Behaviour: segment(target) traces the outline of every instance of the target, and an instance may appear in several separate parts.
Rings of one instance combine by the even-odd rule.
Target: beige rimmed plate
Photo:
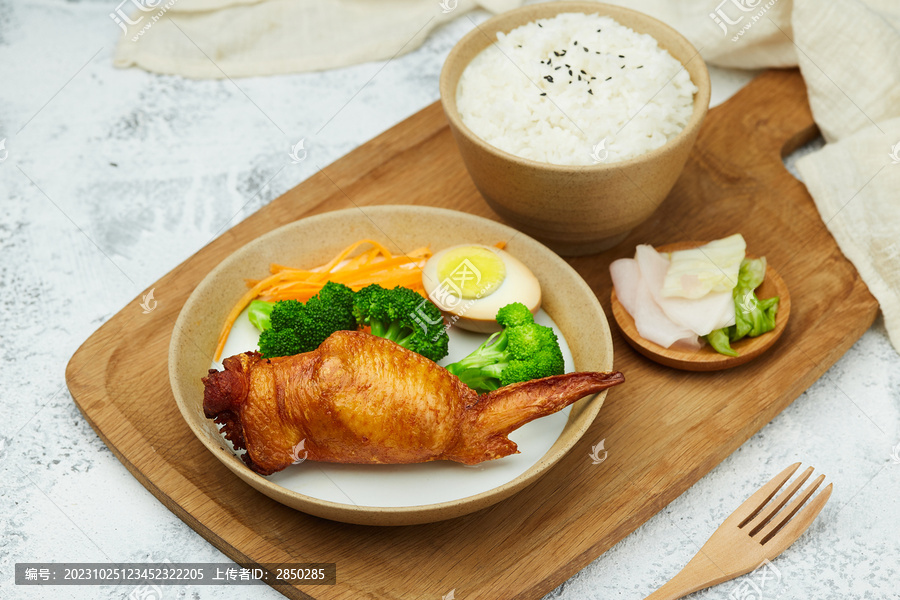
[[[541,424],[533,435],[511,436],[523,453],[471,467],[443,461],[414,465],[331,465],[307,461],[265,478],[247,468],[212,421],[203,416],[203,377],[211,366],[216,339],[226,315],[246,289],[244,280],[264,277],[271,262],[303,266],[320,265],[357,239],[370,238],[384,243],[393,253],[429,244],[433,250],[464,243],[494,244],[504,240],[507,250],[528,266],[540,280],[543,294],[541,321],[556,328],[565,342],[568,371],[611,371],[613,363],[613,348],[608,322],[594,293],[573,268],[542,244],[509,227],[487,219],[452,210],[412,206],[378,206],[332,212],[304,219],[273,231],[237,250],[204,278],[185,303],[174,328],[169,351],[169,375],[175,399],[185,420],[201,442],[239,478],[274,500],[306,513],[344,522],[374,525],[403,525],[432,522],[467,514],[505,499],[538,479],[573,447],[596,418],[607,392],[581,399],[567,410],[525,425]],[[465,354],[485,337],[451,330],[451,359]],[[252,349],[246,333],[232,333],[224,355]]]
[[[666,348],[643,338],[638,332],[634,320],[618,299],[614,288],[611,293],[611,306],[613,315],[626,340],[633,348],[646,357],[660,364],[683,370],[703,372],[721,370],[735,367],[746,363],[759,356],[775,344],[785,329],[791,312],[791,299],[785,282],[771,265],[767,263],[765,279],[756,291],[757,297],[763,299],[779,296],[779,302],[774,330],[753,338],[745,338],[730,345],[740,356],[732,357],[718,353],[707,344],[697,350],[673,348]],[[705,242],[680,242],[656,247],[657,251],[664,253],[697,247]]]

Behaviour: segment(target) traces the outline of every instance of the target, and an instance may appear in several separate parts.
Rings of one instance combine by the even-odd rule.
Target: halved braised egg
[[[423,269],[423,286],[430,299],[443,311],[449,315],[451,324],[471,331],[482,332],[493,332],[501,329],[495,320],[498,309],[515,302],[521,302],[534,313],[539,309],[541,302],[541,291],[539,282],[527,266],[506,251],[495,247],[476,244],[467,244],[450,247],[435,253],[426,263]]]

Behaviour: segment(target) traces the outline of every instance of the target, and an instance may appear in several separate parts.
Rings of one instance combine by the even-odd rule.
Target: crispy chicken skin
[[[446,459],[470,465],[516,453],[518,448],[506,435],[535,418],[551,414],[584,397],[625,381],[621,373],[573,373],[510,385],[481,396],[435,363],[388,340],[359,331],[338,331],[325,340],[317,350],[293,356],[265,359],[256,351],[225,358],[223,372],[212,369],[204,379],[204,414],[223,426],[222,433],[238,448],[246,448],[243,459],[253,471],[267,476],[294,463],[298,455],[314,461],[345,463],[414,463]]]

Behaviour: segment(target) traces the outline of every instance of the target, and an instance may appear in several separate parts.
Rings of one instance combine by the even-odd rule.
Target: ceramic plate
[[[575,445],[599,411],[607,392],[584,398],[557,414],[530,422],[509,436],[519,445],[519,454],[469,467],[447,461],[408,465],[341,465],[306,461],[264,478],[247,468],[213,422],[202,415],[203,386],[200,380],[210,368],[221,367],[211,359],[224,316],[246,290],[243,280],[263,277],[271,262],[308,267],[324,263],[344,247],[361,238],[377,239],[395,253],[429,244],[434,251],[454,244],[507,242],[506,250],[524,262],[542,282],[543,302],[537,321],[555,328],[562,343],[567,371],[608,371],[612,369],[612,343],[608,323],[594,293],[567,263],[536,241],[504,225],[469,214],[437,208],[406,206],[382,206],[338,211],[311,217],[277,229],[241,248],[216,267],[196,288],[178,316],[170,346],[169,361],[171,385],[182,415],[202,443],[237,476],[266,495],[293,508],[322,517],[359,524],[394,525],[431,522],[472,512],[498,502],[535,481]],[[243,315],[230,335],[222,357],[254,349],[258,335]],[[450,328],[450,355],[440,363],[447,364],[466,355],[488,336]]]

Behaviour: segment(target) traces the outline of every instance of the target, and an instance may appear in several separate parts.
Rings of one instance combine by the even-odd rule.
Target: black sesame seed
[[[621,65],[620,68],[620,69],[624,69],[625,67],[625,65]]]
[[[559,57],[561,56],[559,52],[555,51],[553,51],[553,52],[555,56]]]
[[[625,56],[620,54],[620,55],[617,56],[620,58],[625,58]]]
[[[575,47],[576,46],[578,45],[578,41],[576,39],[574,42]]]
[[[598,51],[595,51],[595,55],[596,54],[598,55],[602,53]]]
[[[603,29],[598,29],[597,31],[599,34],[602,30]]]
[[[548,94],[544,93],[541,93],[540,96],[545,96]]]
[[[580,73],[581,73],[586,75],[586,71],[582,69],[581,68]]]
[[[553,77],[549,75],[547,76],[545,76],[544,79],[551,83],[553,83]]]
[[[593,76],[589,78],[592,80],[594,80],[597,78]]]
[[[591,89],[589,89],[588,92],[589,94],[593,95],[593,93]]]
[[[612,76],[608,77],[604,80],[607,81],[608,81],[612,79]]]
[[[522,45],[517,45],[518,48],[522,48]]]
[[[643,67],[643,66],[644,65],[640,65],[635,68],[639,69]]]
[[[581,81],[582,79],[580,75],[577,76],[578,81]]]
[[[589,52],[589,49],[587,47],[583,47],[583,48],[585,52]]]
[[[538,26],[542,28],[542,24],[540,23],[538,23]]]
[[[571,77],[573,74],[572,70],[570,69],[568,72]]]
[[[562,68],[563,67],[558,66],[553,70],[558,70]]]

